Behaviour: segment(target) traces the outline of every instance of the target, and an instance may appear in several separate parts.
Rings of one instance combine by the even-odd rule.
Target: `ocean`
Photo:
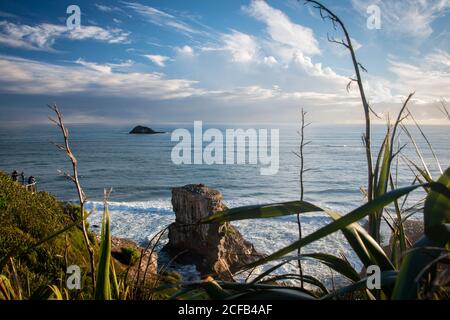
[[[111,228],[113,235],[132,239],[143,245],[156,233],[175,220],[171,205],[171,188],[194,183],[201,183],[221,191],[228,207],[293,200],[298,200],[300,195],[299,178],[300,161],[293,151],[298,151],[300,140],[298,125],[260,125],[255,128],[279,128],[279,169],[276,175],[260,175],[260,165],[239,164],[229,165],[210,165],[204,164],[176,165],[171,160],[171,151],[178,141],[171,141],[171,132],[179,127],[192,131],[193,123],[176,125],[150,125],[153,129],[168,132],[155,135],[131,135],[127,133],[133,127],[105,125],[69,125],[71,144],[79,163],[79,178],[89,200],[87,209],[96,209],[88,220],[95,231],[101,220],[103,190],[108,187],[113,189],[110,200]],[[304,175],[304,199],[320,206],[328,207],[344,214],[361,205],[364,201],[360,188],[366,185],[366,167],[365,154],[361,138],[364,125],[340,125],[332,126],[310,125],[305,132],[305,139],[312,142],[305,147],[305,166],[308,170]],[[44,125],[0,127],[0,170],[7,172],[15,170],[36,177],[39,190],[47,191],[62,200],[73,201],[77,198],[74,187],[60,172],[71,172],[71,165],[65,154],[56,148],[52,142],[61,143],[62,137],[56,126]],[[233,223],[247,240],[251,241],[259,252],[270,253],[295,241],[298,236],[296,217],[291,216],[273,219],[252,220]],[[323,251],[338,255],[345,255],[358,270],[361,265],[341,234],[337,233],[306,247],[303,252],[316,252]],[[449,126],[423,126],[423,130],[430,141],[444,169],[450,165]],[[302,227],[304,236],[331,221],[325,214],[314,213],[302,216]],[[439,175],[438,166],[418,131],[414,127],[410,127],[434,177]],[[325,266],[309,261],[304,264],[305,272],[322,279],[330,279],[331,271]],[[404,162],[399,161],[399,187],[411,184],[414,176]],[[382,141],[387,126],[375,124],[373,134],[374,158]],[[401,137],[401,143],[408,143],[402,152],[420,165],[419,159],[404,133]],[[228,124],[216,125],[204,123],[204,129],[213,127],[225,132],[225,129],[250,128],[245,125]],[[175,269],[181,271],[186,278],[195,278],[197,275],[193,266],[183,267],[175,265]],[[410,202],[423,198],[423,192],[417,191],[410,198]],[[294,266],[288,265],[278,272],[292,271]],[[388,241],[388,232],[384,227],[384,242]]]

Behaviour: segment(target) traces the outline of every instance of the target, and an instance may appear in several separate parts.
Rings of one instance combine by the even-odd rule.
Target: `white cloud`
[[[224,52],[228,54],[229,61],[237,62],[239,63],[258,62],[258,47],[257,40],[253,37],[245,33],[232,29],[230,33],[222,34],[220,37],[220,44],[213,46],[205,46],[200,49],[204,52]]]
[[[101,64],[78,59],[71,65],[64,66],[8,56],[0,56],[0,92],[9,93],[32,94],[48,94],[87,93],[103,96],[126,96],[141,97],[153,100],[163,100],[194,97],[202,97],[244,103],[258,101],[262,103],[270,101],[298,101],[320,105],[331,103],[335,105],[342,104],[351,105],[353,96],[340,93],[333,93],[309,91],[286,91],[275,85],[270,87],[260,85],[236,86],[227,90],[218,90],[197,88],[198,82],[184,79],[166,79],[164,75],[159,73],[125,72],[117,72],[116,69],[128,67],[133,63],[129,60],[121,63],[105,63]]]
[[[361,103],[358,95],[354,94],[344,94],[341,92],[335,93],[329,92],[307,91],[296,90],[292,91],[285,91],[276,85],[271,87],[265,87],[257,85],[237,87],[227,90],[208,91],[208,96],[222,100],[231,103],[236,103],[241,105],[244,103],[258,103],[260,107],[270,105],[277,103],[276,105],[290,105],[294,106],[300,104],[309,108],[318,108],[316,107],[332,108],[338,106],[348,109],[358,107]]]
[[[280,98],[281,94],[277,88],[265,88],[258,85],[252,85],[254,86],[237,87],[229,90],[217,91],[213,91],[209,93],[211,96],[227,101],[243,101],[247,102],[256,101],[265,101],[271,99]]]
[[[34,50],[53,51],[53,45],[58,38],[63,38],[75,40],[91,39],[111,43],[119,43],[126,42],[129,33],[117,28],[107,30],[96,26],[82,26],[76,29],[68,30],[66,26],[43,23],[35,26],[23,25],[13,23],[4,21],[0,21],[0,44],[8,46]]]
[[[175,49],[177,53],[186,56],[192,56],[194,55],[194,51],[193,48],[187,45],[186,45],[182,47],[176,47]]]
[[[203,104],[218,105],[252,106],[263,109],[282,107],[294,114],[299,105],[312,110],[316,108],[333,121],[335,116],[351,120],[363,115],[353,110],[362,111],[358,89],[354,84],[348,93],[346,87],[352,71],[334,70],[321,62],[319,45],[311,29],[291,21],[287,15],[260,0],[251,2],[243,11],[265,24],[266,34],[259,36],[232,29],[224,33],[214,32],[215,38],[204,38],[187,22],[187,16],[177,17],[173,14],[132,2],[121,2],[153,24],[173,29],[193,37],[187,42],[195,47],[180,44],[176,47],[161,44],[157,46],[173,49],[174,59],[164,55],[148,54],[144,56],[166,73],[184,74],[181,79],[171,79],[162,73],[137,71],[138,65],[130,68],[133,64],[131,60],[113,63],[99,63],[78,59],[69,65],[60,65],[10,57],[0,55],[0,92],[27,94],[54,94],[77,93],[105,96],[140,97],[150,101],[184,98],[201,98]],[[416,89],[416,103],[426,106],[445,95],[450,85],[450,55],[444,50],[436,50],[419,61],[406,63],[392,57],[389,62],[389,69],[396,78],[391,81],[364,74],[364,85],[368,99],[376,111],[385,112],[397,107],[403,96]],[[77,40],[90,39],[111,43],[127,41],[128,33],[118,29],[105,29],[93,26],[77,31],[70,32],[63,26],[40,24],[35,26],[19,25],[3,21],[0,25],[0,43],[11,46],[39,50],[52,50],[56,40],[61,38]],[[98,5],[98,9],[106,12],[113,7]],[[142,54],[141,50],[130,48],[126,51]],[[351,39],[356,49],[362,47],[356,40]],[[187,80],[194,75],[196,81]],[[209,30],[205,25],[199,30]]]
[[[377,5],[380,7],[381,21],[381,28],[389,33],[398,33],[402,35],[425,38],[431,35],[433,31],[432,24],[436,19],[445,15],[450,8],[450,0],[435,0],[431,1],[423,0],[404,0],[400,1],[384,0],[374,0],[369,3],[364,0],[352,0],[353,5],[362,15],[367,16],[366,10],[369,5]]]
[[[274,65],[278,64],[278,62],[276,58],[272,56],[268,56],[264,57],[264,63],[270,66],[274,66]]]
[[[70,39],[82,40],[83,39],[93,39],[110,43],[123,43],[127,41],[128,33],[118,28],[115,28],[107,30],[100,27],[92,26],[82,26],[70,31],[67,36]]]
[[[244,7],[244,11],[266,24],[266,31],[272,40],[291,49],[297,50],[305,54],[318,54],[320,51],[317,40],[315,38],[312,30],[299,24],[293,23],[285,13],[268,5],[265,1],[259,0],[252,0],[249,6]]]
[[[94,4],[97,8],[99,10],[103,12],[108,12],[121,11],[121,9],[117,7],[113,6],[109,6],[101,4],[96,4],[98,3]]]
[[[443,68],[448,70],[446,71],[450,71],[450,54],[444,51],[445,50],[440,50],[438,49],[433,52],[425,57],[425,60],[431,65],[437,68]]]
[[[281,84],[267,85],[262,84],[242,85],[232,85],[228,90],[219,85],[218,89],[208,88],[208,83],[182,79],[169,79],[161,73],[127,72],[122,69],[132,66],[132,61],[127,61],[116,63],[96,63],[79,59],[72,65],[59,65],[6,56],[0,56],[0,92],[4,93],[60,95],[69,93],[88,94],[99,96],[112,96],[123,97],[128,96],[145,98],[151,101],[190,98],[214,99],[212,100],[203,100],[203,103],[214,103],[222,101],[231,105],[248,106],[253,105],[257,108],[291,106],[294,113],[295,106],[301,105],[311,110],[321,108],[332,113],[338,109],[344,112],[341,119],[329,119],[333,121],[345,119],[357,119],[360,114],[356,113],[345,113],[344,110],[360,110],[361,103],[357,89],[347,93],[344,87],[337,85],[329,87],[323,85],[323,81],[309,78],[305,79],[305,83],[313,83],[310,88],[298,85],[293,80],[294,85],[290,89]],[[393,97],[389,89],[389,84],[375,79],[370,79],[365,85],[367,94],[377,111],[384,112],[396,107],[401,100],[398,96]],[[282,67],[277,64],[270,68],[270,73],[265,73],[266,77],[278,81],[284,78],[277,77]],[[408,79],[413,79],[418,74],[410,74],[410,70],[404,66],[396,66],[406,69],[405,73],[409,75]],[[385,101],[396,102],[396,104],[379,104]],[[450,83],[448,74],[446,82]],[[406,78],[403,74],[402,81]]]
[[[427,103],[438,100],[443,97],[449,99],[450,95],[448,88],[450,88],[450,57],[448,53],[442,50],[437,50],[414,64],[402,62],[394,59],[389,60],[390,65],[389,70],[398,78],[392,82],[392,86],[399,92],[404,95],[412,91],[416,92],[415,98],[418,102]]]
[[[222,49],[228,51],[231,55],[232,61],[239,62],[249,62],[253,60],[256,56],[257,52],[257,46],[256,42],[250,35],[234,30],[229,34],[223,34],[222,39],[224,46]]]
[[[299,67],[305,71],[308,75],[316,77],[322,77],[339,82],[343,84],[347,83],[349,78],[339,75],[329,67],[323,67],[321,63],[314,63],[310,57],[304,55],[300,52],[296,52],[292,60],[293,64]]]
[[[160,67],[165,67],[165,62],[169,60],[170,60],[170,58],[166,56],[158,55],[153,55],[147,54],[149,55],[143,55],[155,64]]]
[[[157,9],[153,7],[134,2],[122,2],[127,8],[131,9],[148,20],[148,22],[156,25],[170,28],[186,34],[198,33],[199,32],[187,23],[182,21],[178,18],[173,15]]]
[[[339,75],[329,67],[324,66],[320,63],[314,62],[310,55],[320,54],[318,43],[311,29],[292,22],[287,15],[281,11],[270,6],[265,1],[259,0],[252,0],[248,7],[242,7],[246,13],[266,24],[266,31],[269,36],[269,39],[258,39],[247,35],[247,37],[253,41],[236,41],[240,38],[234,36],[235,50],[234,57],[238,53],[248,61],[253,60],[263,64],[280,68],[289,68],[289,71],[284,72],[281,76],[285,76],[287,72],[292,74],[299,73],[305,78],[309,77],[326,79],[328,87],[345,89],[349,77]],[[362,46],[355,40],[355,45],[359,48]]]
[[[190,33],[196,33],[197,31],[187,24],[179,21],[170,20],[166,22],[166,25],[173,28],[183,32]]]
[[[204,91],[193,87],[198,82],[184,79],[166,79],[164,75],[160,73],[126,72],[117,72],[113,70],[120,66],[128,65],[130,63],[120,64],[98,64],[78,59],[74,65],[65,66],[6,56],[0,56],[0,91],[6,93],[33,94],[47,94],[88,93],[101,96],[126,96],[141,97],[156,100],[176,99],[203,95]]]
[[[107,74],[111,74],[112,70],[111,66],[107,65],[103,65],[90,62],[87,62],[80,58],[74,62],[78,64],[79,64],[89,69],[100,72],[101,73]]]
[[[124,68],[131,67],[134,63],[133,61],[128,59],[128,60],[118,63],[110,63],[106,64],[113,68]]]
[[[129,67],[133,65],[133,61],[129,60],[119,63],[111,63],[99,64],[85,61],[84,59],[79,58],[74,62],[81,65],[87,68],[103,73],[107,73],[111,74],[114,68],[115,69],[120,69]]]
[[[405,96],[399,95],[393,95],[391,88],[392,87],[391,83],[386,80],[372,77],[363,81],[364,88],[369,104],[376,104],[385,102],[390,103],[390,102],[394,103],[398,103]],[[356,94],[359,95],[359,92],[356,88],[356,83],[352,83],[352,86]]]
[[[165,18],[168,19],[172,19],[175,17],[153,7],[143,5],[139,3],[133,2],[123,2],[126,6],[126,7],[130,8],[139,13],[157,22]]]

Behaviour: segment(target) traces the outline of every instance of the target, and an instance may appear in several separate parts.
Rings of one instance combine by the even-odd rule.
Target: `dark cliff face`
[[[128,133],[133,134],[152,134],[165,133],[163,132],[155,131],[152,129],[148,127],[142,126],[136,126]]]

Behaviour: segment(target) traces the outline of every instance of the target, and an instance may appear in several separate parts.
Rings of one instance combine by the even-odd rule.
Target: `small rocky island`
[[[175,222],[169,226],[169,242],[163,249],[180,264],[194,264],[202,275],[213,274],[224,280],[232,280],[231,273],[235,272],[247,264],[263,256],[256,251],[251,243],[245,240],[238,230],[228,222],[223,223],[197,224],[201,219],[227,208],[222,202],[223,198],[221,193],[202,184],[197,185],[188,185],[172,189],[172,203],[176,218]]]
[[[164,133],[166,132],[156,131],[148,127],[137,125],[139,126],[134,127],[129,133],[130,134],[157,134]]]

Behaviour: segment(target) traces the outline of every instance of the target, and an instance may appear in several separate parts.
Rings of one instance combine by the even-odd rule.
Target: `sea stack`
[[[130,134],[154,134],[163,133],[165,132],[156,131],[148,127],[137,125],[139,126],[134,127],[129,133]]]
[[[223,198],[221,193],[202,184],[181,186],[172,189],[172,205],[177,219],[169,227],[169,242],[164,248],[172,258],[177,256],[176,262],[183,264],[194,264],[202,275],[213,274],[224,280],[231,280],[230,274],[238,270],[243,266],[254,261],[261,256],[255,250],[252,244],[245,240],[237,229],[227,222],[223,223],[214,223],[198,225],[197,222],[206,217],[227,208],[222,202]]]

